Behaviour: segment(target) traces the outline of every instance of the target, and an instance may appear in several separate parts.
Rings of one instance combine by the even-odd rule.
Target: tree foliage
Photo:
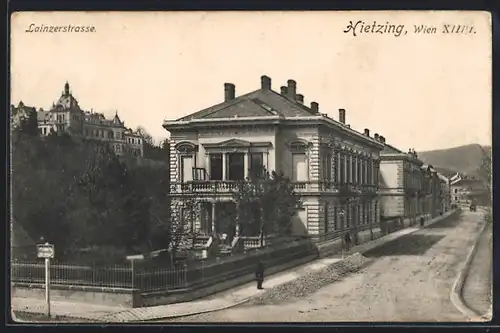
[[[272,172],[262,169],[262,170],[251,174],[250,178],[246,182],[242,182],[239,189],[234,195],[238,213],[238,221],[242,235],[255,235],[256,231],[261,236],[261,240],[267,235],[290,235],[292,230],[292,221],[301,203],[299,197],[294,191],[293,185],[290,180],[281,173]]]
[[[79,255],[83,250],[94,251],[96,256],[106,259],[112,259],[98,251],[106,249],[106,254],[111,252],[130,254],[168,247],[168,232],[161,232],[168,227],[160,224],[168,224],[169,206],[167,198],[168,190],[168,172],[163,168],[152,169],[146,166],[130,166],[105,145],[88,141],[77,143],[68,136],[53,135],[44,139],[29,135],[21,130],[12,134],[12,208],[15,219],[36,241],[41,237],[56,244],[58,259],[71,258]]]

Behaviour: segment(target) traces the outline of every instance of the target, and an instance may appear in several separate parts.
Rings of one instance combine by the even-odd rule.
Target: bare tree
[[[143,138],[144,142],[145,143],[151,145],[149,146],[154,146],[154,141],[152,137],[148,131],[143,127],[142,126],[138,126],[136,129],[136,132]]]

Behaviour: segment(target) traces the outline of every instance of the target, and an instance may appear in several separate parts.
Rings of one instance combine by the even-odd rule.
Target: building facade
[[[438,172],[437,175],[440,181],[442,197],[441,208],[441,212],[446,212],[450,210],[451,208],[452,201],[451,192],[450,179]]]
[[[241,96],[235,97],[235,85],[225,83],[223,102],[179,119],[164,122],[163,127],[170,132],[170,170],[171,194],[173,202],[186,195],[195,196],[200,202],[200,215],[192,229],[204,234],[223,233],[238,237],[238,225],[229,230],[222,214],[235,210],[232,193],[236,182],[245,181],[250,173],[263,167],[269,171],[283,172],[293,182],[295,191],[301,195],[302,207],[296,214],[292,230],[293,235],[313,235],[324,241],[349,231],[355,241],[362,234],[372,238],[374,230],[379,228],[379,203],[377,197],[380,153],[384,144],[369,136],[369,129],[362,133],[353,130],[346,122],[346,110],[339,109],[339,119],[335,120],[319,112],[319,104],[311,101],[310,106],[304,105],[304,96],[297,93],[296,82],[290,79],[279,93],[271,90],[271,78],[262,75],[260,89]]]
[[[430,215],[431,219],[443,213],[443,203],[445,199],[446,195],[446,190],[442,180],[437,172],[432,165],[427,165],[423,164],[421,168],[423,176],[424,184],[425,202],[424,200],[425,208],[425,212]]]
[[[66,82],[63,92],[56,103],[47,111],[41,109],[37,111],[38,125],[40,135],[46,136],[52,133],[67,133],[73,137],[109,143],[118,156],[128,152],[136,156],[143,156],[143,140],[141,135],[126,127],[116,113],[113,119],[108,119],[101,113],[95,113],[92,111],[85,111],[81,109],[78,102],[71,93],[69,83]],[[17,118],[26,116],[27,108],[21,101],[17,108],[12,106],[13,124],[20,121]]]
[[[386,143],[386,138],[375,133],[375,137],[384,144],[384,149],[381,154],[379,191],[381,204],[381,211],[382,219],[389,220],[402,218],[404,219],[409,218],[412,224],[416,221],[418,216],[425,214],[427,205],[426,198],[427,194],[424,190],[424,176],[421,169],[423,163],[418,157],[417,153],[411,149],[406,153]]]

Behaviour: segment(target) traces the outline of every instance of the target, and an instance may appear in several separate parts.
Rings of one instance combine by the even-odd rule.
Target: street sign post
[[[55,254],[54,245],[52,244],[47,243],[43,244],[37,244],[37,257],[40,258],[45,259],[45,283],[46,295],[47,315],[50,319],[51,315],[50,302],[50,259],[53,259]]]

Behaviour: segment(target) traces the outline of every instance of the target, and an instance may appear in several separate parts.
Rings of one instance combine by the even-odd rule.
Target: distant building
[[[481,180],[463,178],[459,176],[460,177],[454,177],[450,183],[451,203],[458,206],[470,203],[474,197],[480,197],[485,195],[491,195],[488,192],[484,182],[480,181]]]
[[[23,120],[27,120],[29,117],[30,113],[35,112],[36,112],[36,108],[27,106],[21,101],[20,101],[18,105],[18,107],[14,107],[12,104],[10,108],[11,114],[11,129],[14,129],[20,126],[20,125]]]
[[[121,155],[128,152],[136,156],[143,156],[143,139],[141,135],[126,127],[115,112],[113,119],[108,119],[101,113],[96,113],[92,111],[85,111],[81,109],[77,101],[71,93],[69,83],[66,82],[64,89],[57,102],[52,104],[51,110],[45,111],[41,108],[37,113],[39,131],[42,136],[46,136],[52,133],[66,133],[74,137],[90,140],[95,140],[109,143],[117,155]],[[17,107],[11,107],[12,113],[12,124],[18,124],[22,118],[27,116],[27,112],[35,108],[26,107],[21,101]]]
[[[451,194],[450,179],[438,172],[437,175],[440,180],[442,196],[441,209],[442,212],[446,212],[451,209],[451,205],[452,201]]]

